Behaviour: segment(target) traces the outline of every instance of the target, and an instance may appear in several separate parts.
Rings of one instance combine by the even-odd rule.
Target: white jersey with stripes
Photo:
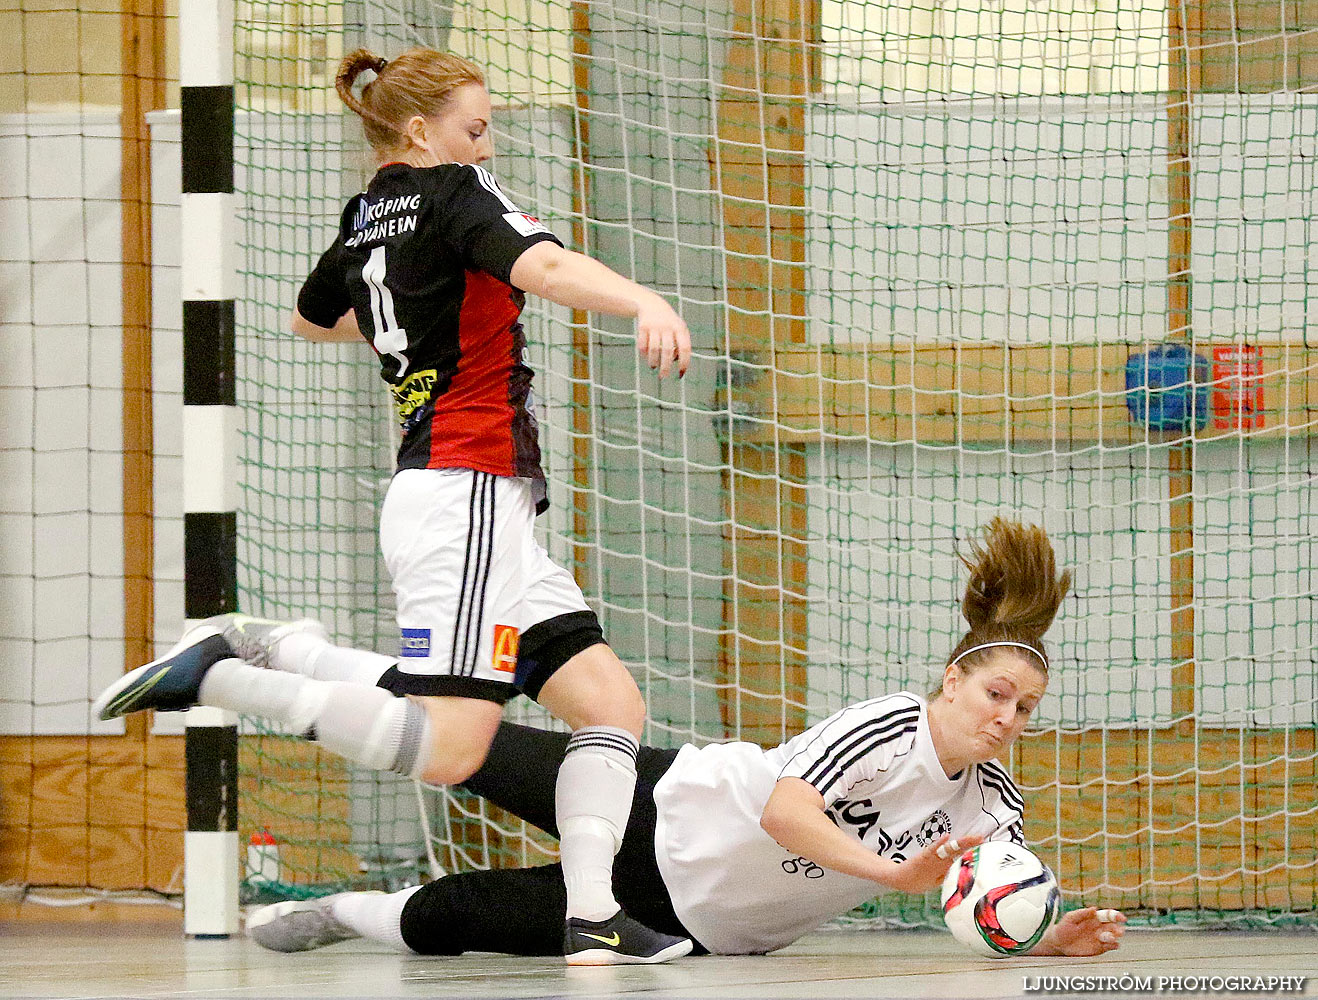
[[[822,868],[780,847],[759,825],[762,811],[778,779],[791,776],[806,780],[821,793],[828,817],[842,830],[882,857],[900,861],[946,833],[1022,842],[1022,797],[1004,768],[996,762],[972,766],[948,778],[937,759],[928,726],[926,701],[916,694],[903,692],[851,705],[784,744],[767,751],[747,742],[684,747],[656,787],[656,858],[678,917],[699,942],[716,954],[764,953],[779,948],[883,891],[876,883]]]

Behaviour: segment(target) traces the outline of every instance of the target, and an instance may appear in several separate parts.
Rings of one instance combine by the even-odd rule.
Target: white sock
[[[401,915],[407,900],[422,886],[414,886],[389,894],[383,894],[371,892],[347,892],[331,897],[331,915],[338,921],[364,938],[403,951],[412,951],[406,945],[401,932]]]
[[[567,898],[566,916],[601,922],[611,917],[621,909],[612,891],[612,864],[615,853],[613,834],[607,824],[594,817],[579,817],[572,820],[560,822],[560,860],[563,867]]]
[[[560,836],[560,855],[567,892],[567,916],[599,921],[613,916],[620,908],[612,891],[612,863],[621,843],[631,809],[636,780],[635,758],[640,745],[628,730],[611,727],[586,727],[572,733],[556,785],[556,815]]]
[[[218,662],[207,671],[199,690],[200,703],[278,722],[301,734],[313,729],[315,738],[324,747],[364,767],[376,770],[388,770],[416,778],[423,774],[432,752],[430,726],[425,709],[410,699],[397,697],[375,686],[323,681],[297,674],[257,668],[234,658]]]
[[[331,692],[328,685],[310,684],[304,676],[261,669],[237,659],[225,659],[208,668],[201,684],[198,701],[202,704],[276,721],[285,724],[297,732],[304,732],[313,725]]]
[[[293,632],[278,640],[271,652],[270,664],[278,670],[294,672],[323,681],[339,681],[374,686],[385,672],[397,662],[394,658],[370,651],[332,645],[312,632]]]

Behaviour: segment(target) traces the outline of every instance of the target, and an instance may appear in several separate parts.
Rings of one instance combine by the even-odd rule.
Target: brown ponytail
[[[1041,638],[1051,625],[1073,578],[1069,570],[1058,574],[1053,547],[1042,527],[1007,521],[999,517],[993,519],[984,531],[984,542],[970,541],[970,557],[960,556],[970,573],[961,608],[970,628],[948,657],[948,665],[977,646],[995,642],[1017,643],[1034,651],[1038,658],[1024,654],[1046,672],[1050,663]],[[958,660],[965,671],[976,667],[997,647],[993,647]]]
[[[344,57],[340,64],[335,83],[337,93],[347,107],[362,118],[367,141],[378,154],[404,151],[408,144],[406,133],[407,122],[414,116],[430,117],[439,112],[455,89],[469,83],[484,85],[484,76],[476,65],[460,56],[416,46],[389,61],[364,48],[358,48]],[[377,75],[362,88],[360,100],[352,91],[358,75],[369,69]]]

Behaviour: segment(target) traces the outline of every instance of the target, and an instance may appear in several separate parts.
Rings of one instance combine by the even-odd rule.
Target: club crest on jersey
[[[538,234],[546,234],[550,232],[538,219],[525,213],[515,212],[503,213],[503,218],[522,236],[527,237]]]
[[[430,656],[431,644],[431,630],[427,628],[405,628],[400,628],[400,656],[406,658],[426,658]]]
[[[932,843],[945,834],[950,834],[952,830],[951,820],[945,811],[938,809],[926,819],[916,834],[916,841],[921,847]]]
[[[519,630],[515,627],[504,625],[495,625],[493,635],[493,669],[500,672],[515,673],[516,669],[519,641]]]

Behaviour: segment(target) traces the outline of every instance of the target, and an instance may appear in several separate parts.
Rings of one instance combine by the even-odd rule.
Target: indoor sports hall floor
[[[1040,976],[1103,977],[1305,976],[1308,980],[1299,992],[1232,993],[1236,996],[1318,996],[1318,933],[1132,931],[1120,951],[1105,958],[985,961],[966,956],[947,934],[932,932],[828,932],[814,935],[771,957],[691,958],[664,967],[568,969],[556,961],[485,955],[444,958],[405,957],[353,942],[290,957],[271,953],[240,937],[228,940],[185,940],[174,925],[0,923],[0,997],[348,997],[529,998],[628,997],[724,1000],[731,998],[818,998],[841,1000],[887,997],[1039,997]],[[1089,991],[1088,995],[1119,996],[1120,988]],[[1174,992],[1165,988],[1141,993],[1147,997]],[[1071,991],[1054,989],[1042,995],[1060,996]],[[1203,990],[1190,995],[1227,995]]]

